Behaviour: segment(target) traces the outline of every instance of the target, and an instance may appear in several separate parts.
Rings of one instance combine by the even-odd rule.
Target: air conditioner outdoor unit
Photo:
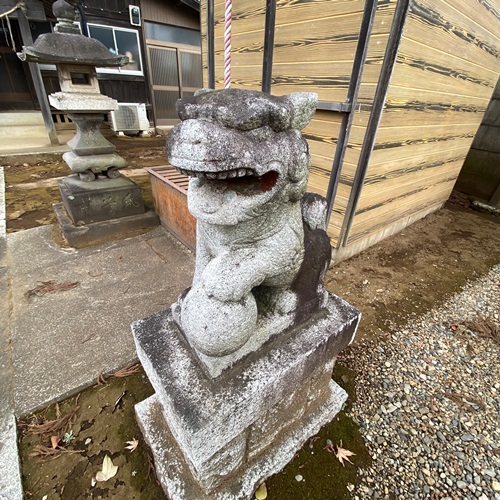
[[[125,132],[132,133],[147,132],[149,129],[149,121],[147,117],[146,108],[144,103],[118,103],[118,109],[110,112],[111,127],[116,132]]]

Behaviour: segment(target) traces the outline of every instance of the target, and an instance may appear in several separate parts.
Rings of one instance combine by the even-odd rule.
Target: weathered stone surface
[[[91,100],[95,97],[101,98],[107,98],[107,101],[116,103],[115,100],[101,94],[95,66],[88,66],[80,64],[60,64],[57,66],[60,88],[62,94],[70,93],[87,94],[87,99]]]
[[[0,462],[2,465],[2,472],[0,475],[0,500],[20,500],[24,498],[23,492],[17,443],[16,420],[14,414],[2,414],[0,417]]]
[[[158,215],[153,210],[148,210],[143,213],[77,226],[72,221],[68,215],[62,203],[52,205],[63,237],[69,246],[76,248],[82,248],[137,235],[158,225],[159,221]]]
[[[284,431],[280,436],[279,442],[273,447],[268,447],[265,452],[251,459],[235,474],[220,479],[220,483],[209,492],[201,486],[198,480],[193,474],[183,453],[165,421],[161,406],[156,395],[136,405],[136,413],[142,432],[153,453],[157,474],[164,490],[171,500],[236,500],[251,499],[258,485],[266,478],[280,471],[292,458],[308,437],[317,433],[322,426],[333,419],[341,408],[347,397],[345,391],[332,381],[328,399]]]
[[[118,105],[117,101],[108,97],[94,94],[90,94],[63,92],[57,92],[49,95],[49,101],[52,106],[59,110],[66,111],[82,112],[87,113],[92,111],[101,114],[117,109]]]
[[[121,176],[115,179],[104,178],[91,183],[82,181],[75,175],[70,175],[58,181],[59,186],[64,206],[74,225],[79,226],[86,224],[141,214],[145,212],[145,208],[142,198],[140,187],[128,178]]]
[[[128,63],[128,57],[112,54],[104,44],[95,39],[87,37],[81,34],[79,29],[75,22],[76,16],[75,8],[63,0],[57,0],[53,6],[53,12],[58,21],[54,28],[55,33],[45,33],[40,35],[32,46],[23,46],[23,51],[17,54],[22,61],[54,64],[72,62],[76,62],[83,65],[98,66],[122,66]]]
[[[103,115],[92,113],[70,113],[69,116],[76,125],[77,129],[76,135],[67,144],[76,155],[83,156],[114,153],[117,148],[103,136],[100,130],[101,123],[103,122]]]
[[[284,131],[290,129],[301,130],[307,125],[315,111],[317,100],[317,95],[313,93],[295,93],[279,97],[256,91],[250,91],[238,89],[227,89],[223,91],[214,92],[207,89],[200,90],[192,97],[185,98],[178,102],[177,110],[181,120],[194,119],[200,119],[218,123],[227,128],[248,131],[257,129],[264,126],[268,126],[276,131]]]
[[[158,475],[170,499],[229,499],[250,498],[256,486],[284,466],[307,439],[338,412],[347,394],[330,380],[337,353],[352,341],[361,313],[325,290],[322,282],[332,254],[326,230],[327,201],[319,195],[305,193],[310,162],[309,148],[300,133],[314,114],[317,94],[300,93],[279,97],[247,90],[202,91],[177,104],[182,123],[174,128],[167,142],[167,155],[171,164],[191,177],[188,193],[189,210],[197,219],[196,268],[192,286],[183,292],[171,309],[132,324],[138,355],[156,393],[152,398],[136,406],[140,426],[154,453]]]
[[[317,94],[299,93],[278,97],[258,92],[239,90],[224,90],[204,93],[179,101],[178,110],[183,122],[174,128],[167,141],[167,157],[172,165],[191,176],[188,194],[189,210],[198,219],[197,238],[197,266],[192,288],[173,306],[174,316],[209,372],[216,376],[249,352],[255,350],[272,335],[279,333],[306,319],[322,306],[325,296],[321,283],[322,274],[328,265],[330,250],[328,237],[318,226],[324,225],[325,213],[316,208],[322,206],[320,202],[307,205],[307,217],[319,219],[307,231],[308,257],[304,260],[304,227],[307,223],[301,212],[301,199],[306,189],[310,159],[308,147],[300,132],[314,114]],[[298,280],[301,265],[308,270]]]
[[[117,101],[101,94],[96,72],[96,66],[121,66],[128,63],[128,58],[112,54],[100,41],[82,35],[75,21],[76,15],[75,8],[64,0],[57,0],[53,5],[53,11],[58,20],[53,32],[40,35],[32,46],[24,47],[22,52],[17,54],[22,61],[56,64],[61,91],[50,95],[48,100],[57,109],[66,111],[77,126],[77,136],[67,144],[72,150],[62,157],[73,171],[79,173],[82,180],[89,181],[95,180],[95,173],[106,172],[110,178],[117,178],[116,169],[126,167],[126,161],[114,152],[116,148],[103,137],[99,130],[103,113],[117,109]]]
[[[63,158],[73,172],[83,174],[89,172],[94,173],[107,172],[110,168],[119,169],[127,167],[127,162],[120,156],[115,153],[86,156],[79,156],[72,152],[67,152],[63,154]]]
[[[277,336],[216,379],[207,374],[168,310],[135,323],[132,327],[138,354],[152,384],[168,425],[196,478],[207,488],[214,484],[214,457],[232,441],[255,425],[263,425],[268,419],[270,428],[276,424],[279,432],[296,422],[290,414],[293,407],[297,416],[329,395],[329,382],[334,358],[353,338],[359,319],[359,312],[337,297],[330,295],[325,312],[319,314],[308,324]],[[252,458],[263,451],[253,444]],[[247,467],[248,455],[238,474]],[[311,380],[315,380],[315,387],[311,388]],[[285,424],[278,424],[281,419]]]

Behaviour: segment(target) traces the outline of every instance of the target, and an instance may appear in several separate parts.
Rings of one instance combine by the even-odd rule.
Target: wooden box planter
[[[168,165],[146,168],[150,176],[155,211],[159,215],[162,226],[170,231],[184,244],[194,252],[196,245],[196,221],[189,211],[187,205],[187,197],[188,177],[176,171],[174,167]]]

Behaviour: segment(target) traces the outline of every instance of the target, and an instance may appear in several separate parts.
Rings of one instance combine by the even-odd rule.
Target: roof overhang
[[[198,0],[180,0],[182,3],[198,11],[199,13],[200,9],[200,1]]]
[[[28,20],[35,21],[45,21],[47,20],[44,8],[42,1],[38,0],[24,0],[26,7],[26,16]],[[17,0],[0,0],[0,13],[6,12],[17,5]],[[14,19],[18,19],[18,9],[11,14],[10,13],[9,18]]]

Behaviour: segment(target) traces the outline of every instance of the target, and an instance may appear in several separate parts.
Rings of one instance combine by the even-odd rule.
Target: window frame
[[[117,47],[116,39],[115,30],[135,33],[137,43],[139,60],[141,70],[125,70],[120,67],[113,68],[107,67],[97,67],[97,73],[108,74],[120,74],[125,75],[144,76],[144,70],[142,53],[139,34],[139,31],[135,29],[121,27],[88,22],[86,26],[90,27],[94,26],[95,27],[111,29],[112,31],[115,48]]]

